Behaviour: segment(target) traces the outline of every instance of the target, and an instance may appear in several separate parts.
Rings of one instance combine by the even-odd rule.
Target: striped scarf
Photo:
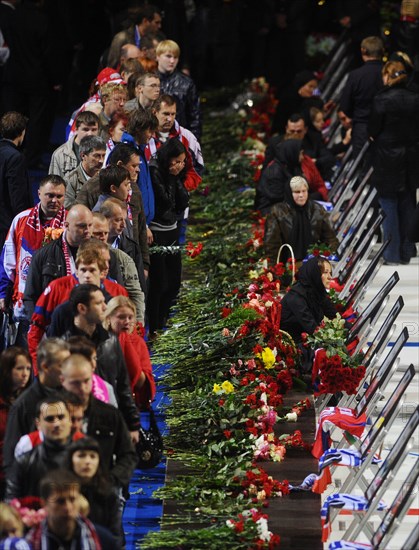
[[[374,548],[370,545],[372,544],[365,543],[345,541],[346,540],[343,540],[339,541],[334,541],[329,544],[329,550],[363,550],[370,549]]]
[[[29,213],[21,235],[21,242],[16,244],[20,247],[18,258],[19,258],[17,268],[19,280],[18,281],[17,295],[14,296],[15,302],[14,312],[17,319],[23,314],[23,294],[25,289],[28,271],[34,253],[41,248],[45,235],[45,230],[49,227],[53,229],[63,228],[66,216],[66,210],[62,206],[56,216],[43,224],[40,217],[40,203],[38,203]]]
[[[369,504],[366,498],[362,496],[357,496],[344,493],[335,493],[326,498],[322,506],[321,511],[322,535],[322,542],[326,542],[331,532],[330,513],[330,507],[337,508],[343,510],[348,510],[362,512],[368,509]],[[384,511],[387,507],[383,501],[380,501],[377,507],[377,511]]]
[[[361,466],[367,457],[362,458],[361,452],[356,450],[344,449],[336,449],[330,448],[325,451],[319,460],[319,474],[316,478],[311,489],[315,493],[322,494],[330,483],[332,482],[330,471],[330,466],[334,465],[339,466],[344,466],[354,468]],[[375,455],[372,460],[372,464],[377,464],[382,461]]]
[[[76,268],[74,259],[69,249],[69,247],[66,240],[66,234],[65,231],[62,237],[62,248],[64,256],[66,268],[66,275],[71,275],[76,273]]]
[[[73,539],[71,548],[76,548],[80,547],[84,550],[101,550],[102,547],[97,533],[92,523],[87,519],[80,517],[76,520],[80,529],[79,541]],[[26,539],[32,546],[33,550],[49,550],[48,537],[48,531],[47,520],[44,520],[37,526],[32,529],[27,535]]]

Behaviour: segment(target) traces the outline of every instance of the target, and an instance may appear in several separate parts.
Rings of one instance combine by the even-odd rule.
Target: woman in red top
[[[3,500],[5,485],[4,471],[2,466],[3,462],[3,447],[7,421],[7,417],[11,406],[17,397],[26,389],[30,382],[32,371],[31,361],[28,353],[25,349],[18,347],[10,347],[2,352],[0,356],[0,500]]]
[[[128,298],[124,296],[118,296],[111,299],[107,305],[106,316],[104,324],[105,328],[115,333],[118,337],[124,356],[131,384],[131,388],[134,393],[137,406],[142,407],[148,407],[148,403],[153,400],[156,390],[148,349],[143,339],[135,330],[136,309],[134,303]]]

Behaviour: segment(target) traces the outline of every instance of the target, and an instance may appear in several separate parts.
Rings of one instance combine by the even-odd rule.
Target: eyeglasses
[[[161,85],[159,84],[147,84],[144,86],[149,87],[154,89],[158,89],[156,88],[160,89],[161,87]]]

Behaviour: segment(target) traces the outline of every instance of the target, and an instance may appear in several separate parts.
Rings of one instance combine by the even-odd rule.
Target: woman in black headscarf
[[[307,254],[308,247],[317,242],[327,244],[332,252],[335,252],[339,244],[335,233],[331,226],[327,212],[317,203],[309,199],[308,188],[308,182],[301,176],[294,176],[285,187],[284,202],[275,204],[268,215],[265,226],[264,245],[266,254],[275,264],[281,244],[289,244],[292,248],[297,261],[304,259]],[[282,262],[289,257],[288,251],[285,258],[279,258]]]
[[[293,176],[302,174],[301,162],[303,158],[302,141],[292,139],[279,143],[276,149],[276,157],[263,171],[257,187],[257,191],[255,201],[255,209],[260,210],[263,215],[270,211],[272,205],[276,203],[284,200],[285,186]]]
[[[332,276],[332,270],[331,265],[327,259],[320,257],[314,257],[304,263],[299,270],[297,276],[297,283],[293,285],[284,297],[281,302],[282,307],[280,328],[290,334],[297,344],[301,341],[303,332],[313,334],[325,316],[331,319],[335,317],[337,312],[335,307],[328,297],[327,289],[329,289]]]
[[[303,70],[296,75],[291,85],[283,92],[279,98],[278,106],[274,118],[272,128],[273,132],[283,133],[289,116],[295,113],[301,113],[308,122],[309,116],[309,109],[314,106],[322,110],[324,104],[319,96],[313,95],[318,85],[318,80],[314,73],[308,70]]]

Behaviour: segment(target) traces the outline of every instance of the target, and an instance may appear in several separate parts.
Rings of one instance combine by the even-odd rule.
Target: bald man
[[[83,401],[84,418],[82,429],[85,434],[94,437],[98,442],[100,447],[103,466],[110,474],[116,486],[122,488],[128,485],[137,461],[137,456],[131,441],[138,442],[138,429],[129,432],[121,412],[116,408],[97,399],[92,395],[92,379],[93,371],[91,363],[84,357],[78,354],[73,354],[63,363],[60,376],[62,385],[66,390],[77,395]]]
[[[93,219],[92,213],[85,205],[74,205],[69,211],[65,223],[64,233],[58,238],[40,249],[34,255],[28,273],[24,294],[24,303],[29,319],[33,315],[36,302],[43,291],[51,281],[57,278],[76,273],[75,260],[79,245],[84,241],[91,238]],[[122,275],[115,257],[111,256],[109,275],[122,285]]]

